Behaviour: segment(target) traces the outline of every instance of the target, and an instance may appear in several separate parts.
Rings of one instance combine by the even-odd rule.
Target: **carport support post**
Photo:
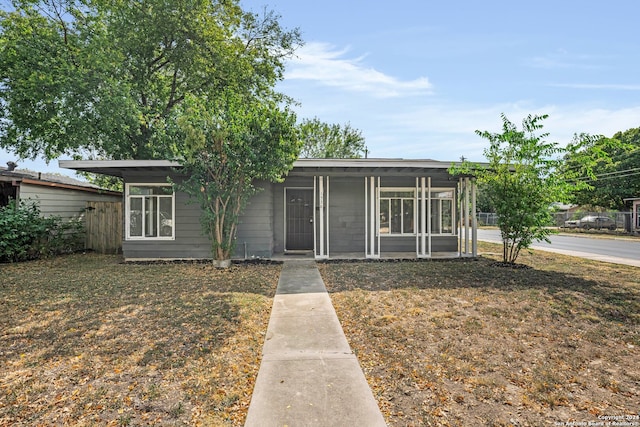
[[[314,234],[316,229],[318,225],[318,237],[314,246],[314,254],[316,259],[326,259],[329,255],[329,181],[329,176],[314,176],[314,193],[317,191],[317,197],[318,203],[317,208],[314,206]],[[317,209],[318,212],[317,224],[316,222],[315,213]],[[315,196],[314,194],[314,204],[315,204]],[[317,188],[316,185],[316,179],[317,181]]]
[[[379,209],[379,203],[375,177],[371,176],[372,177],[365,177],[365,241],[365,258],[380,258],[380,236],[376,229],[378,227]],[[380,183],[380,179],[378,176],[377,186],[379,187]],[[376,247],[376,240],[377,242],[377,250]]]
[[[459,197],[459,216],[460,220],[459,225],[459,258],[469,254],[469,235],[470,211],[469,207],[470,203],[470,182],[469,178],[460,178],[458,183]]]
[[[431,257],[431,253],[430,212],[431,212],[429,199],[430,197],[431,177],[416,177],[416,193],[418,202],[415,207],[414,212],[415,217],[418,217],[417,213],[421,211],[420,220],[420,231],[416,230],[416,254],[417,258],[427,258]]]
[[[476,184],[475,180],[472,180],[471,185],[472,209],[472,247],[473,257],[477,257],[477,216],[476,211],[477,213],[476,198]]]
[[[432,216],[431,212],[432,212],[431,208],[432,204],[431,197],[431,179],[430,175],[427,179],[427,192],[426,197],[427,209],[422,212],[426,212],[427,224],[424,232],[428,234],[428,256],[431,257],[432,255]]]
[[[469,183],[470,181],[468,177],[464,179],[465,197],[465,201],[464,205],[465,209],[464,215],[465,221],[465,254],[469,254],[469,195],[470,197],[469,190]]]

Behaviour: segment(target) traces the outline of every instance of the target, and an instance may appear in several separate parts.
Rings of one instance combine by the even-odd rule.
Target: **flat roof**
[[[309,172],[315,170],[330,171],[334,173],[345,172],[352,173],[367,169],[388,170],[394,169],[407,170],[445,170],[454,165],[460,165],[460,162],[451,162],[426,159],[400,159],[378,158],[368,158],[366,159],[299,159],[294,162],[292,173],[301,172]],[[59,160],[59,167],[81,171],[121,177],[128,172],[158,171],[173,168],[180,168],[180,163],[176,161],[162,160]]]

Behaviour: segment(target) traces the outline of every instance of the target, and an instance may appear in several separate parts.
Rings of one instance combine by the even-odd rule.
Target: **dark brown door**
[[[286,250],[313,250],[313,190],[309,189],[286,189]]]

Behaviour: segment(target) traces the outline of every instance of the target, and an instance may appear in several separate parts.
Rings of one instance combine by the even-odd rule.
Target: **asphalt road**
[[[550,236],[551,243],[541,242],[535,242],[532,246],[533,249],[537,249],[577,256],[590,259],[629,265],[640,267],[640,240],[605,238],[596,238],[583,235],[578,236],[558,235]],[[491,229],[478,229],[478,240],[502,243],[499,230]]]

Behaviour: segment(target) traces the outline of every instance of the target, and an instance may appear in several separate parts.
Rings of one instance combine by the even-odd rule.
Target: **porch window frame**
[[[171,184],[157,183],[125,183],[125,239],[129,241],[170,241],[175,240],[175,236],[176,232],[175,227],[176,222],[175,219],[176,194]],[[144,213],[146,209],[145,205],[147,197],[152,197],[156,199],[157,208],[156,211],[157,218],[156,219],[158,225],[155,236],[145,236],[145,226],[146,216]],[[141,213],[142,222],[141,226],[142,230],[142,236],[131,236],[131,203],[133,199],[142,199],[142,215]],[[160,204],[160,199],[168,199],[171,198],[171,236],[164,236],[160,235],[161,226],[162,222]],[[171,188],[171,193],[164,195],[141,195],[131,194],[131,187],[160,187]]]
[[[418,226],[416,219],[418,216],[418,210],[417,206],[418,200],[416,189],[412,187],[379,187],[377,194],[378,211],[377,220],[376,234],[381,237],[393,237],[416,236]],[[381,232],[381,226],[380,215],[383,209],[383,200],[388,201],[388,212],[391,213],[391,200],[400,200],[401,216],[400,232],[391,232],[391,218],[389,218],[389,232],[385,233]],[[413,205],[410,211],[411,213],[413,224],[413,230],[410,232],[405,232],[404,215],[404,200],[411,200]],[[400,192],[412,193],[412,197],[386,197],[382,194],[389,192]]]
[[[427,229],[428,234],[435,236],[456,236],[458,231],[456,225],[456,189],[451,187],[431,187],[428,196],[430,202],[429,217],[431,218],[431,222],[428,231]],[[444,200],[450,201],[451,211],[451,217],[450,232],[442,233],[442,202]],[[433,197],[432,194],[440,192],[452,192],[452,198],[445,198]],[[438,206],[439,215],[433,216],[431,211],[434,207],[434,204]],[[438,232],[433,232],[434,221],[438,220]]]

